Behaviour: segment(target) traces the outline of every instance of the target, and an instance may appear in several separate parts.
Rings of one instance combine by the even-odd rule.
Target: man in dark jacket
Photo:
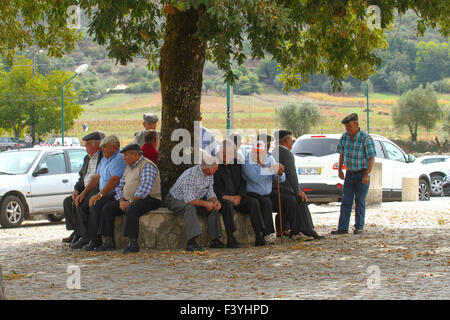
[[[260,210],[259,203],[256,199],[247,196],[247,192],[246,183],[242,175],[242,165],[238,163],[236,152],[236,146],[232,140],[224,140],[220,147],[219,156],[223,162],[219,166],[217,171],[214,175],[214,191],[218,199],[222,205],[221,212],[227,234],[229,248],[238,248],[242,246],[234,237],[233,233],[236,229],[234,221],[234,209],[244,213],[248,213],[255,233],[255,246],[261,246],[267,244],[263,237],[263,221]]]
[[[274,133],[276,142],[276,146],[272,152],[272,156],[285,167],[286,181],[280,183],[280,192],[281,196],[295,199],[297,205],[296,210],[297,214],[289,219],[290,224],[295,224],[290,226],[294,231],[294,233],[300,232],[315,239],[323,239],[324,237],[319,235],[314,229],[314,227],[310,212],[307,203],[308,199],[305,193],[300,190],[299,186],[294,157],[290,150],[292,149],[293,141],[291,136],[291,132],[284,130],[279,130]],[[276,186],[275,184],[273,193],[277,192]]]
[[[101,141],[105,136],[104,132],[95,131],[82,138],[85,143],[87,154],[84,158],[83,166],[79,172],[79,179],[75,185],[72,195],[64,199],[63,203],[66,226],[66,230],[75,230],[75,217],[74,213],[75,211],[74,202],[77,196],[82,193],[85,188],[88,184],[95,173],[98,165],[103,155],[99,145]],[[80,239],[78,238],[73,231],[69,237],[63,239],[63,242],[68,243],[74,243]],[[92,195],[99,192],[97,190],[93,190]],[[89,196],[86,201],[89,201]]]

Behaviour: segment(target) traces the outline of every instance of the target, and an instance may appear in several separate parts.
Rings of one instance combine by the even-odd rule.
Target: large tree
[[[88,31],[98,43],[106,46],[109,56],[125,65],[138,55],[147,58],[150,67],[159,66],[162,98],[162,143],[159,163],[164,194],[186,166],[175,166],[170,159],[171,151],[177,142],[170,141],[172,131],[182,127],[193,133],[195,120],[200,119],[200,106],[203,66],[207,58],[215,61],[220,69],[225,71],[225,79],[233,82],[232,61],[242,64],[246,57],[243,48],[244,36],[251,42],[251,55],[256,58],[263,58],[267,52],[279,63],[284,72],[282,79],[287,89],[301,85],[314,73],[323,73],[333,78],[333,87],[339,87],[342,80],[350,75],[363,79],[374,72],[380,61],[372,50],[386,45],[382,30],[370,28],[371,24],[367,22],[367,7],[372,4],[379,6],[381,15],[380,26],[385,30],[393,20],[395,8],[401,14],[412,8],[419,15],[418,30],[422,32],[428,27],[439,27],[444,35],[448,35],[450,10],[445,1],[440,0],[414,1],[409,0],[383,1],[355,0],[351,1],[299,0],[90,0],[9,0],[0,2],[0,37],[7,40],[0,42],[0,53],[10,58],[15,48],[22,48],[34,44],[49,49],[50,55],[59,56],[73,49],[74,43],[79,37],[78,32],[67,25],[68,7],[76,4],[91,18]]]

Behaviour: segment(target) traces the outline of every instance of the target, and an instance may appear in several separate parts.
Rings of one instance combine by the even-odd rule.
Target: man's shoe
[[[196,239],[190,239],[187,244],[186,251],[204,251],[204,249],[200,246],[199,246],[195,240]]]
[[[101,241],[97,240],[91,240],[84,248],[85,251],[94,251],[95,248],[100,246],[102,243]]]
[[[71,246],[75,244],[75,243],[81,239],[82,238],[78,236],[74,236],[74,237],[70,244],[68,245]]]
[[[227,245],[228,248],[241,248],[242,246],[242,244],[237,241],[234,237],[235,236],[230,236],[228,240]]]
[[[73,249],[80,249],[89,243],[89,240],[85,238],[83,238],[81,237],[78,241],[73,244],[70,245],[70,248]]]
[[[363,230],[361,229],[355,229],[353,233],[356,234],[362,234],[363,232]]]
[[[69,237],[65,238],[62,239],[63,244],[64,243],[68,243],[68,244],[72,243],[72,242],[75,237],[75,235],[73,231],[72,233]]]
[[[213,239],[210,243],[210,247],[213,248],[224,248],[226,247],[224,243],[222,242],[217,238],[218,239]]]
[[[314,230],[311,231],[311,232],[306,235],[310,236],[314,237],[313,238],[317,240],[324,239],[325,237],[320,235]]]
[[[267,243],[261,235],[257,236],[255,236],[255,246],[266,246],[267,244]]]
[[[344,230],[338,229],[339,230],[332,231],[331,234],[334,235],[348,234],[348,230]]]
[[[129,246],[125,249],[123,251],[124,254],[130,253],[134,253],[139,252],[139,248],[137,239],[134,239],[130,238],[129,241]]]
[[[96,252],[109,251],[115,250],[116,248],[115,244],[114,239],[113,237],[104,237],[104,243],[101,245],[95,248],[95,250]]]

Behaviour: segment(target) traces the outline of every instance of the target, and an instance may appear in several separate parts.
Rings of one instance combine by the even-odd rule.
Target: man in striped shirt
[[[152,210],[159,208],[161,204],[160,178],[158,169],[152,161],[142,156],[142,152],[138,144],[131,144],[120,150],[124,155],[124,159],[127,164],[127,166],[116,189],[115,201],[106,204],[103,208],[101,218],[100,231],[104,238],[104,244],[94,250],[99,251],[115,250],[114,233],[114,218],[126,213],[126,220],[123,235],[129,239],[129,245],[122,253],[139,252],[138,240],[139,226],[139,217]]]
[[[368,192],[370,181],[370,175],[375,159],[375,147],[372,138],[365,132],[360,129],[358,121],[357,113],[353,113],[343,119],[341,123],[345,125],[346,132],[341,137],[337,150],[340,155],[338,173],[340,179],[344,179],[344,174],[342,168],[345,163],[346,169],[339,221],[338,226],[338,230],[330,232],[335,235],[348,233],[351,213],[354,199],[356,204],[355,213],[355,225],[354,234],[360,234],[363,232],[365,216],[366,197]]]

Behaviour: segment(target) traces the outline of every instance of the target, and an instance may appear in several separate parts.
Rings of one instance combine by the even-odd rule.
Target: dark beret
[[[158,116],[155,114],[151,113],[147,113],[143,115],[143,120],[147,122],[152,122],[150,123],[158,122],[159,120]]]
[[[292,135],[292,132],[285,130],[280,130],[275,132],[274,131],[274,136],[277,141],[279,141],[286,137],[286,136],[291,135]]]
[[[83,141],[94,140],[102,140],[105,136],[106,135],[102,132],[100,131],[96,131],[91,133],[90,133],[83,137],[82,139]]]
[[[140,144],[132,143],[128,145],[123,148],[122,149],[120,152],[123,153],[127,151],[134,151],[141,152],[141,149],[139,145]]]
[[[355,113],[353,113],[349,115],[344,118],[341,122],[343,124],[345,124],[352,121],[358,121],[358,115]]]

